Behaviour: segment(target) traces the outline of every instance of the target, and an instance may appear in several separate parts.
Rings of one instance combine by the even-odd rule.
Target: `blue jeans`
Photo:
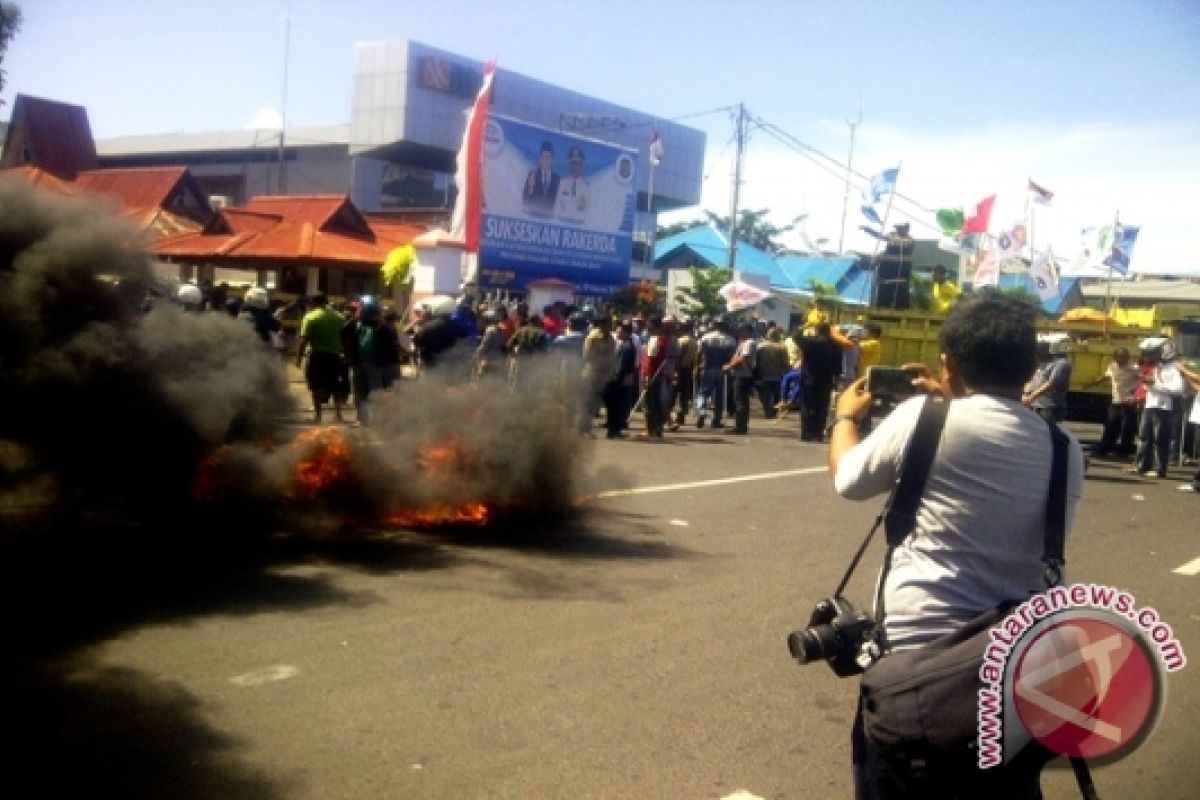
[[[719,369],[707,370],[701,375],[696,403],[697,414],[702,415],[707,414],[711,404],[712,416],[712,424],[715,426],[720,424],[725,410],[725,391],[723,383],[724,373]]]
[[[1135,464],[1138,472],[1148,472],[1154,469],[1161,478],[1166,476],[1171,442],[1173,413],[1170,409],[1144,408],[1142,415],[1139,436],[1141,440]]]

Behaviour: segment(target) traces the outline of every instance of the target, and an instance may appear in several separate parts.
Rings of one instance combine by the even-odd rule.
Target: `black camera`
[[[811,614],[807,628],[790,633],[787,640],[790,654],[802,664],[808,664],[820,659],[825,660],[838,677],[848,677],[861,673],[864,668],[859,659],[865,646],[872,641],[875,625],[872,617],[856,610],[850,602],[841,596],[836,595],[819,601]]]

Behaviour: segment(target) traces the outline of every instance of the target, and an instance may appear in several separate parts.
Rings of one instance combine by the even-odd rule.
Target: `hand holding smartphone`
[[[874,397],[906,397],[915,394],[916,390],[913,386],[913,380],[918,377],[914,372],[900,367],[872,366],[867,369],[866,378],[866,391]]]

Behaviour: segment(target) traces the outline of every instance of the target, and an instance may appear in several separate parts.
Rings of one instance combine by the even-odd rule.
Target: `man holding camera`
[[[923,403],[939,397],[949,404],[943,431],[916,511],[914,531],[894,550],[881,593],[885,612],[879,645],[885,660],[888,653],[925,645],[1006,601],[1020,600],[1044,589],[1042,553],[1053,449],[1046,422],[1022,403],[1022,388],[1038,366],[1034,309],[1021,301],[988,292],[955,305],[940,330],[941,376],[935,382],[923,367],[914,368],[914,389],[932,396],[904,401],[861,442],[858,423],[868,415],[872,399],[859,379],[839,397],[830,439],[829,466],[837,493],[850,500],[863,500],[888,493],[896,482]],[[1032,753],[983,772],[968,758],[945,763],[911,764],[883,751],[864,734],[860,706],[852,737],[856,796],[860,798],[957,797],[1041,798],[1038,781],[1043,759]],[[1082,491],[1083,459],[1079,443],[1070,437],[1067,462],[1067,529]]]

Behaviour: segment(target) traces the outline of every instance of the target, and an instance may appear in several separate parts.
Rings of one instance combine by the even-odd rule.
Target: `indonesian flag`
[[[1053,193],[1033,181],[1029,178],[1028,183],[1028,189],[1030,200],[1036,204],[1045,205],[1050,205]]]
[[[664,154],[664,150],[658,129],[654,129],[649,146],[649,162],[652,166],[656,166],[661,163]]]
[[[992,210],[996,199],[996,195],[992,195],[981,201],[976,207],[976,213],[964,220],[961,230],[962,235],[986,233],[988,229]]]
[[[455,182],[459,190],[452,215],[449,233],[452,239],[462,242],[467,253],[478,253],[482,205],[482,142],[496,63],[494,59],[484,66],[481,86],[477,98],[468,113],[462,144],[456,159]]]
[[[720,287],[717,292],[726,302],[727,308],[731,313],[757,304],[773,296],[771,292],[739,280],[735,280]]]

